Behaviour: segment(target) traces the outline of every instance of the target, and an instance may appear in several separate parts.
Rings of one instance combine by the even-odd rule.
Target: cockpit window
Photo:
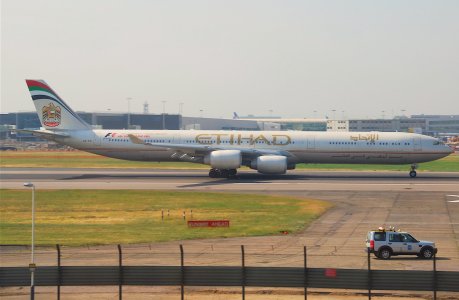
[[[433,145],[444,145],[442,144],[444,143],[439,140],[435,140],[433,143]]]

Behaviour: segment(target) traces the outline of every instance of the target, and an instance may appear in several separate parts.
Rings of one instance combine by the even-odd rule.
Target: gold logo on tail
[[[46,126],[51,127],[55,127],[61,124],[61,109],[59,106],[55,106],[52,102],[48,106],[44,106],[42,109],[42,116],[43,124]]]

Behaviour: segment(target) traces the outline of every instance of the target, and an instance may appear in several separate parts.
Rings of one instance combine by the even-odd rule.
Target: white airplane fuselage
[[[206,131],[184,130],[75,130],[67,132],[70,137],[56,138],[57,142],[85,151],[105,156],[121,159],[139,161],[193,161],[186,158],[180,158],[176,150],[165,147],[155,147],[154,144],[195,145],[208,145],[222,150],[243,149],[266,151],[285,151],[292,155],[288,157],[289,163],[312,163],[399,164],[413,164],[435,160],[449,155],[452,151],[448,146],[438,142],[435,138],[418,134],[395,132],[324,132],[280,131]],[[154,145],[133,144],[128,135],[133,135]]]

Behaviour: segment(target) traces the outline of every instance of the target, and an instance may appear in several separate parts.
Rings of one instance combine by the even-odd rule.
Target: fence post
[[[123,277],[123,273],[122,256],[122,249],[120,244],[118,244],[118,248],[119,268],[119,300],[122,300],[122,293]]]
[[[242,300],[245,300],[245,289],[246,281],[245,264],[245,254],[244,245],[241,245],[242,270]]]
[[[371,267],[370,252],[370,248],[367,248],[367,254],[368,272],[368,283],[367,281],[368,287],[368,299],[371,300],[372,294],[372,280]]]
[[[62,277],[61,262],[61,253],[59,244],[56,244],[57,254],[57,269],[58,273],[57,284],[57,300],[60,300],[60,289],[62,281]]]
[[[180,244],[181,263],[181,300],[184,300],[184,286],[185,282],[184,265],[184,255],[183,246],[184,245]]]
[[[437,298],[437,278],[436,261],[436,255],[434,252],[433,259],[433,300],[436,300]]]
[[[307,296],[308,278],[307,261],[307,249],[305,245],[304,247],[304,299],[307,300]]]

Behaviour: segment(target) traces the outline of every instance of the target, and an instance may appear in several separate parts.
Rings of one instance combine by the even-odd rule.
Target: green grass
[[[161,168],[184,169],[207,169],[207,166],[199,164],[183,162],[141,162],[116,159],[79,151],[20,151],[16,152],[0,152],[0,167],[20,167],[29,168],[33,167],[66,168]]]
[[[154,168],[177,169],[208,169],[209,167],[205,165],[182,162],[139,162],[114,159],[79,151],[59,152],[0,152],[0,167],[39,167],[70,168]],[[410,169],[410,165],[380,165],[358,164],[299,164],[296,168],[301,169],[330,170],[357,170],[362,171],[379,170],[406,171]],[[419,171],[425,171],[448,172],[459,172],[459,154],[453,154],[437,161],[419,164]]]
[[[94,190],[37,190],[36,195],[36,245],[53,245],[57,243],[70,246],[93,244],[139,243],[204,238],[271,235],[283,230],[297,232],[303,229],[313,220],[323,213],[331,205],[322,201],[289,197],[242,194],[126,190],[120,191]],[[31,231],[31,190],[0,190],[0,244],[25,245],[30,243]],[[192,208],[194,220],[229,219],[231,226],[227,228],[188,228],[182,217],[183,210],[187,211],[187,218]],[[170,216],[161,221],[161,209],[170,209]]]

